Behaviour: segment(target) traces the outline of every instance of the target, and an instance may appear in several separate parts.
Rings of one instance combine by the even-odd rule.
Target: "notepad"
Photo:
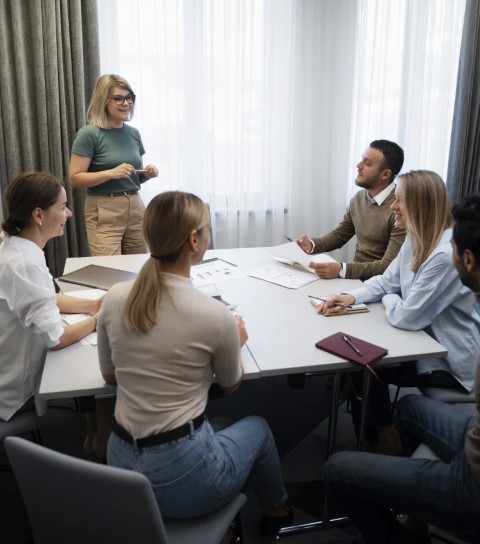
[[[388,354],[388,350],[382,347],[363,340],[346,333],[338,332],[319,341],[315,345],[317,348],[339,356],[349,361],[357,363],[362,365],[367,366]],[[360,355],[344,338],[348,338],[353,345],[360,351]]]
[[[72,272],[64,275],[58,278],[58,281],[81,285],[88,287],[101,289],[107,291],[116,283],[134,280],[138,273],[128,271],[105,267],[97,265],[89,265]]]
[[[324,314],[326,317],[351,314],[364,313],[369,312],[368,306],[364,304],[354,304],[350,306],[352,307],[341,309],[343,310],[332,312],[328,312]],[[316,309],[320,303],[325,302],[323,297],[318,298],[310,298],[310,302]]]

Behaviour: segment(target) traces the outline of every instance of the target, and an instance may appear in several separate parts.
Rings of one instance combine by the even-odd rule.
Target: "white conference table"
[[[387,321],[382,303],[370,304],[368,313],[330,317],[319,315],[311,304],[308,295],[326,295],[351,289],[362,284],[359,280],[319,280],[297,289],[290,289],[258,279],[247,276],[215,284],[224,301],[238,305],[235,311],[244,316],[249,338],[242,351],[246,379],[293,374],[322,373],[333,375],[327,442],[327,456],[332,453],[335,445],[339,392],[339,378],[341,373],[364,368],[314,347],[318,340],[340,331],[388,348],[388,354],[374,365],[381,366],[430,357],[444,357],[448,351],[423,331],[406,331],[392,327]],[[100,372],[96,347],[78,343],[61,350],[48,352],[38,396],[39,403],[54,398],[107,395],[115,393],[116,387],[104,383]],[[238,266],[247,272],[272,263],[272,255],[264,248],[209,250],[204,259],[217,257]],[[91,264],[137,272],[148,258],[149,254],[103,257],[70,258],[66,261],[65,274]],[[344,518],[328,519],[328,504],[325,498],[323,520],[283,528],[279,534],[286,535],[340,525],[348,521]],[[357,446],[362,448],[367,418],[367,403],[364,400],[362,418]],[[364,371],[364,397],[368,398],[371,373]],[[79,286],[58,282],[63,292],[84,289]]]
[[[359,280],[319,280],[297,289],[290,289],[251,277],[244,277],[233,280],[220,282],[215,285],[223,298],[232,304],[238,304],[236,312],[243,314],[249,336],[247,346],[241,351],[246,369],[246,379],[311,372],[335,373],[356,370],[358,366],[339,357],[317,349],[315,343],[326,336],[341,331],[382,346],[388,349],[388,355],[375,365],[383,365],[424,358],[445,356],[447,352],[439,343],[422,331],[406,331],[392,327],[387,321],[382,303],[369,304],[369,313],[329,317],[317,314],[307,295],[325,295],[350,289],[360,284]],[[77,343],[62,350],[48,352],[38,396],[39,400],[115,393],[115,387],[105,384],[100,374],[96,347]],[[249,271],[273,262],[269,252],[262,248],[241,248],[208,251],[204,259],[217,257],[239,266],[242,270]],[[146,255],[73,258],[66,261],[65,273],[93,264],[137,272],[150,256]],[[84,287],[71,284],[61,283],[62,291],[77,290]]]

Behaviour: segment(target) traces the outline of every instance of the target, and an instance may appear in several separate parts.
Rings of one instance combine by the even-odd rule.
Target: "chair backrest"
[[[102,465],[76,458],[51,450],[18,437],[6,437],[4,444],[24,499],[31,523],[35,544],[86,544],[129,544],[137,542],[143,544],[167,544],[168,540],[160,512],[148,479],[141,473]]]
[[[0,444],[8,436],[25,434],[30,432],[35,441],[41,443],[41,439],[39,429],[39,417],[33,412],[27,412],[20,412],[16,414],[8,421],[0,420]]]

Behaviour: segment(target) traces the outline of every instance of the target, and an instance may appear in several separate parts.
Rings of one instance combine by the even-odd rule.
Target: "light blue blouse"
[[[417,373],[426,373],[435,370],[447,370],[469,391],[473,389],[475,367],[480,349],[480,318],[475,297],[471,290],[463,285],[452,262],[452,250],[451,243],[452,229],[446,229],[439,243],[416,273],[411,270],[412,250],[410,240],[408,235],[398,255],[382,275],[375,276],[366,281],[362,287],[348,292],[355,297],[357,303],[375,302],[381,299],[386,309],[387,319],[393,326],[408,330],[424,330],[449,351],[445,359],[429,359],[417,361]]]

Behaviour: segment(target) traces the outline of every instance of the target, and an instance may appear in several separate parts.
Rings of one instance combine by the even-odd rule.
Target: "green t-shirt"
[[[121,128],[102,129],[90,124],[83,127],[76,134],[72,147],[72,153],[91,158],[91,162],[88,171],[97,172],[113,168],[123,163],[131,164],[136,169],[142,169],[142,156],[145,152],[139,132],[136,128],[124,123]],[[97,195],[128,191],[137,191],[141,188],[138,174],[134,173],[127,178],[119,179],[111,179],[97,186],[86,189],[88,194]]]

